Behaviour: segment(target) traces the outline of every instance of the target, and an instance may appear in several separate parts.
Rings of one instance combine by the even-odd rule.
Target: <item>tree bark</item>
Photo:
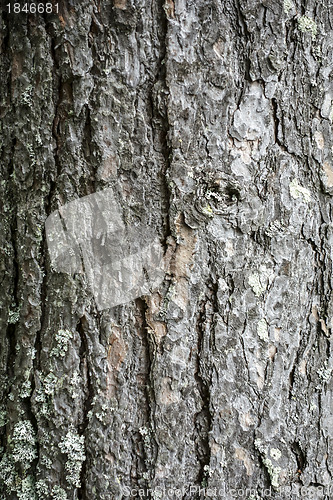
[[[142,498],[282,498],[331,498],[332,462],[332,278],[332,231],[333,11],[331,2],[280,0],[60,0],[51,14],[10,13],[2,6],[0,70],[1,100],[1,250],[0,429],[1,435],[0,491],[2,499],[122,499],[141,494]],[[163,282],[156,290],[114,307],[99,311],[85,274],[57,272],[52,266],[46,240],[45,221],[59,207],[111,187],[122,207],[122,218],[129,228],[146,222],[158,235],[169,262]]]

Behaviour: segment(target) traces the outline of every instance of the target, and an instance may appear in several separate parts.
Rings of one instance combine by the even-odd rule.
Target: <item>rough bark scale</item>
[[[4,5],[1,18],[1,285],[1,499],[125,499],[127,489],[151,488],[145,498],[159,498],[157,488],[185,488],[180,498],[200,498],[190,486],[222,489],[214,498],[263,498],[262,488],[271,488],[271,498],[298,499],[314,490],[314,498],[330,498],[329,488],[332,478],[332,291],[332,152],[333,88],[332,84],[333,8],[332,2],[253,0],[155,0],[59,0],[59,15],[6,14]],[[123,218],[130,226],[149,219],[170,255],[170,268],[162,286],[151,295],[99,313],[83,276],[58,273],[51,269],[44,229],[45,218],[60,206],[111,185],[123,206]],[[232,492],[232,488],[253,488],[252,493]],[[175,494],[164,492],[161,498],[175,498]]]

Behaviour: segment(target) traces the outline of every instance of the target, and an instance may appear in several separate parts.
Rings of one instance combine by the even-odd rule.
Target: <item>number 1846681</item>
[[[13,13],[17,14],[22,12],[23,13],[32,13],[30,14],[38,13],[43,14],[41,13],[46,13],[51,14],[52,12],[59,13],[59,4],[45,3],[25,3],[22,5],[19,3],[7,3],[8,13]]]

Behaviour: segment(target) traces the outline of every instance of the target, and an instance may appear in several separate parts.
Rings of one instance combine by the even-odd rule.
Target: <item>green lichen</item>
[[[277,466],[278,467],[273,466],[271,460],[267,458],[263,458],[262,461],[267,470],[268,473],[270,477],[270,481],[273,488],[278,489],[279,487],[279,477],[281,472],[281,468]]]
[[[17,308],[12,308],[14,309],[9,310],[8,319],[8,323],[11,324],[15,324],[19,321],[20,317],[20,310],[17,306]]]
[[[298,26],[299,30],[303,33],[310,33],[312,37],[312,40],[315,40],[317,33],[317,26],[314,20],[311,18],[307,16],[303,16],[298,19]]]
[[[12,436],[8,438],[8,448],[9,452],[4,454],[0,463],[0,478],[1,482],[6,489],[6,492],[10,495],[15,492],[16,496],[19,500],[37,500],[33,476],[26,474],[32,463],[37,457],[35,432],[30,421],[25,420],[15,424],[13,431]],[[18,463],[24,475],[20,476],[16,468]]]
[[[302,187],[298,182],[296,178],[295,177],[291,183],[290,183],[289,187],[291,196],[295,199],[302,198],[305,202],[309,202],[311,199],[311,195],[310,191],[306,188]]]
[[[31,475],[28,475],[28,476],[24,478],[20,481],[20,485],[16,492],[17,492],[17,496],[19,500],[38,500],[36,493],[34,479]]]
[[[93,417],[98,419],[100,422],[105,423],[108,415],[116,410],[117,404],[116,400],[114,398],[103,400],[100,394],[97,394],[93,399],[91,403],[91,410],[87,414],[88,419],[91,420]]]
[[[20,462],[23,468],[29,468],[31,463],[37,458],[36,441],[35,432],[31,423],[28,419],[15,424],[12,437],[13,448],[12,455],[14,462]]]
[[[214,214],[213,211],[212,207],[208,204],[206,205],[205,206],[201,208],[201,212],[209,217],[213,217]]]
[[[41,376],[40,381],[40,386],[36,389],[35,396],[35,400],[38,406],[39,415],[45,417],[50,417],[50,412],[51,404],[54,393],[59,384],[59,380],[53,372],[50,372],[44,377]]]
[[[68,500],[68,498],[66,492],[62,488],[58,486],[54,486],[51,493],[52,499],[57,500]]]
[[[52,468],[52,460],[49,458],[45,456],[42,456],[40,460],[41,461],[41,465],[45,466],[45,468],[50,469]]]
[[[35,485],[36,491],[38,495],[38,498],[47,498],[49,494],[47,483],[43,480],[38,480]]]
[[[80,395],[80,389],[81,379],[80,375],[78,371],[74,371],[73,375],[70,377],[70,381],[69,390],[72,398],[75,399],[79,397]]]
[[[80,436],[74,431],[68,431],[65,437],[64,437],[59,445],[59,447],[63,453],[67,455],[67,460],[65,466],[67,472],[66,477],[67,481],[72,485],[76,487],[80,487],[80,474],[82,465],[86,458],[84,451],[84,436]]]
[[[267,341],[269,338],[268,332],[268,328],[266,320],[264,318],[260,320],[257,325],[257,333],[259,337],[260,338],[264,341]]]
[[[26,351],[28,357],[31,357],[32,360],[34,360],[36,356],[37,352],[37,351],[33,346],[29,346]]]
[[[22,94],[20,99],[21,103],[26,105],[32,108],[33,104],[33,100],[32,96],[33,92],[33,88],[32,85],[29,84],[26,88],[24,92]]]
[[[104,423],[107,415],[109,411],[109,407],[108,404],[105,403],[101,405],[101,412],[97,412],[95,413],[95,417],[102,423]]]
[[[57,386],[58,378],[53,374],[55,373],[51,372],[44,378],[43,383],[43,385],[45,394],[49,395],[53,395],[56,387]]]
[[[5,453],[2,458],[0,465],[0,479],[3,484],[6,488],[8,493],[15,491],[16,487],[17,472],[16,471],[14,462],[12,458],[9,454]]]
[[[36,165],[37,161],[35,154],[34,149],[32,144],[26,143],[26,148],[27,148],[30,160],[30,167],[34,167],[32,166]]]
[[[249,284],[251,287],[256,296],[260,296],[265,290],[266,287],[261,283],[260,278],[258,273],[254,273],[250,275],[248,279]]]
[[[277,461],[281,458],[282,454],[280,450],[276,448],[272,448],[270,451],[270,454],[272,458],[276,461]]]
[[[20,397],[23,399],[28,398],[31,394],[32,389],[30,380],[26,380],[26,381],[22,383],[20,391]]]
[[[153,462],[152,453],[152,434],[151,430],[147,427],[141,427],[140,429],[139,427],[139,432],[143,438],[143,442],[146,456],[145,461],[145,463],[148,470],[151,466]]]
[[[293,4],[291,0],[284,0],[284,11],[287,15],[289,12],[289,11],[293,9]]]
[[[56,344],[58,344],[51,351],[51,356],[60,357],[64,357],[66,354],[68,350],[70,340],[73,338],[73,333],[69,330],[60,329],[55,335]]]
[[[263,465],[265,466],[269,476],[271,484],[274,489],[278,489],[280,485],[279,484],[279,480],[282,469],[278,466],[274,466],[272,462],[268,457],[268,451],[266,447],[265,448],[261,440],[262,439],[256,439],[254,443],[255,447],[261,455]],[[278,452],[280,451],[274,448],[270,451],[275,450]]]
[[[39,409],[39,414],[44,417],[49,416],[49,412],[50,414],[47,398],[45,394],[42,389],[38,389],[36,392],[35,399],[36,403],[38,403]]]

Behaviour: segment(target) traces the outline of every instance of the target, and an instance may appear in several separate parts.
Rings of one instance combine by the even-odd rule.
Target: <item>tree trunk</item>
[[[237,498],[329,498],[332,472],[332,374],[331,331],[333,326],[331,230],[333,182],[332,155],[333,87],[332,83],[333,9],[329,2],[282,0],[60,0],[51,13],[30,14],[2,8],[0,73],[1,83],[1,326],[0,491],[3,499],[121,499],[136,496],[158,499]],[[123,224],[134,229],[144,223],[158,235],[167,264],[163,281],[153,290],[109,308],[99,308],[85,273],[55,270],[50,257],[45,226],[47,217],[74,201],[111,188],[120,207]]]

